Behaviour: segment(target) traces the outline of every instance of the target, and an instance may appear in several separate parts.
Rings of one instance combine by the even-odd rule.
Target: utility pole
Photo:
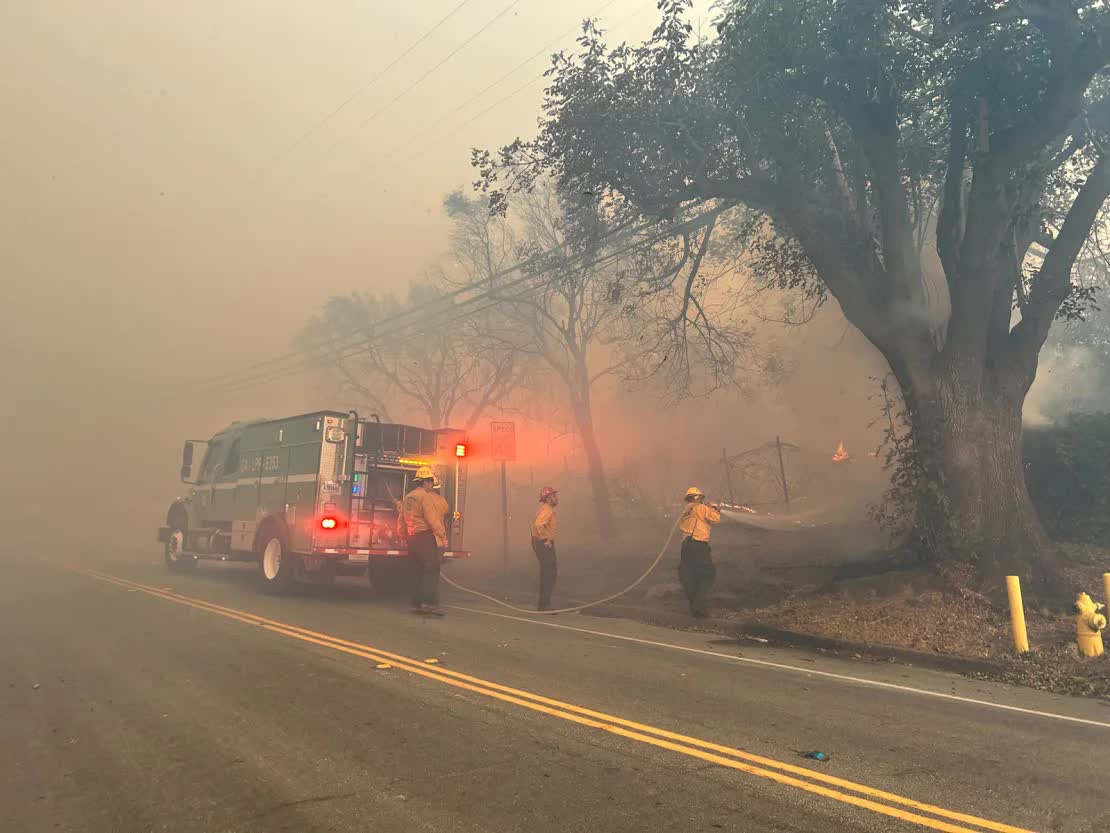
[[[516,460],[516,446],[515,423],[508,421],[491,421],[491,459],[501,463],[501,498],[503,570],[502,583],[503,591],[508,592],[509,541],[509,522],[507,468],[507,461]]]
[[[787,480],[785,471],[781,438],[776,435],[776,445],[780,469],[780,473],[785,504],[789,505],[790,500]]]
[[[735,500],[731,475],[731,467],[727,455],[727,449],[722,449],[722,463],[724,470],[730,504],[735,505]]]
[[[507,588],[508,580],[509,540],[509,528],[507,486],[507,464],[504,459],[501,463],[501,498],[502,532],[503,572],[503,588]]]

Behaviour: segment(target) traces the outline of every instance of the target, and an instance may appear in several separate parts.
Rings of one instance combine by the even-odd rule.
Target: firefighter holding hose
[[[679,522],[679,528],[683,537],[678,571],[679,579],[688,600],[691,615],[696,618],[706,618],[708,614],[709,595],[716,575],[716,571],[711,555],[710,539],[712,526],[721,521],[721,515],[717,506],[705,503],[705,495],[698,487],[692,486],[686,492],[684,509]]]
[[[409,558],[413,566],[413,611],[425,615],[444,616],[443,610],[439,606],[439,584],[442,556],[447,544],[445,517],[449,509],[446,499],[436,492],[439,484],[432,469],[424,465],[416,471],[413,480],[415,486],[405,497],[401,508],[408,535],[408,546]]]

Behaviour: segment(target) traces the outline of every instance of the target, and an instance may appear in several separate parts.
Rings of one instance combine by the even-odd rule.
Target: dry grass
[[[848,581],[820,590],[792,594],[772,606],[725,612],[727,617],[803,633],[866,644],[996,661],[1002,670],[992,678],[1056,692],[1089,696],[1110,697],[1110,654],[1097,659],[1080,659],[1074,645],[1074,616],[1042,610],[1027,611],[1027,625],[1032,652],[1019,658],[1013,651],[1008,612],[973,589],[968,570],[950,569],[938,574],[915,570],[883,575],[882,580]],[[1085,588],[1095,599],[1102,596],[1101,564],[1108,563],[1106,550],[1075,554],[1064,573],[1070,589]]]

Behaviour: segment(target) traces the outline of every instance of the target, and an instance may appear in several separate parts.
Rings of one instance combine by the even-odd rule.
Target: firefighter
[[[558,492],[552,487],[548,486],[541,489],[539,496],[540,505],[531,526],[532,547],[539,564],[539,592],[537,610],[546,611],[551,610],[551,599],[557,576],[557,565],[555,543],[557,520],[555,509],[558,505]]]
[[[405,497],[403,503],[403,514],[407,528],[409,557],[413,567],[413,608],[415,612],[428,615],[443,616],[443,612],[439,605],[439,579],[442,556],[447,544],[445,518],[449,508],[447,502],[436,490],[440,486],[431,467],[423,466],[416,471],[414,478],[414,487]]]
[[[691,615],[696,618],[707,618],[709,596],[716,574],[715,566],[712,560],[710,544],[711,527],[721,520],[721,514],[717,506],[705,503],[705,495],[697,486],[691,486],[685,494],[686,505],[679,521],[679,527],[683,537],[681,548],[681,558],[678,572],[679,578],[687,598]]]

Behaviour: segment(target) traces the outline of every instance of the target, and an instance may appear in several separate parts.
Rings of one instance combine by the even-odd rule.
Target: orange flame
[[[845,450],[843,442],[840,442],[832,458],[833,462],[839,463],[847,460],[851,457]]]

